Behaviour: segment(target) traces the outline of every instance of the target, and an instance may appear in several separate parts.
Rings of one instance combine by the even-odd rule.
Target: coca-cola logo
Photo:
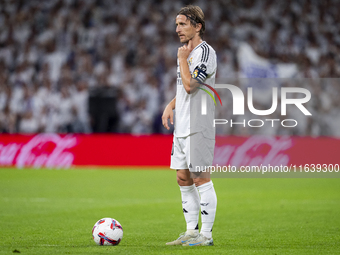
[[[271,137],[260,137],[254,136],[249,138],[242,144],[237,146],[235,145],[228,145],[216,146],[215,151],[214,166],[215,164],[222,165],[229,165],[237,167],[246,166],[252,166],[267,165],[278,166],[282,165],[284,166],[288,165],[289,161],[289,156],[284,152],[293,146],[292,139],[283,137],[279,138]]]
[[[68,150],[77,145],[77,138],[69,134],[63,137],[57,134],[39,134],[35,136],[25,144],[14,143],[10,143],[6,145],[0,144],[0,165],[14,165],[19,168],[28,167],[33,167],[38,168],[42,167],[53,168],[68,168],[72,166],[74,159],[74,154]]]
[[[10,143],[6,145],[0,144],[0,165],[3,166],[12,166],[16,156],[18,152],[22,146],[21,144],[11,143]]]

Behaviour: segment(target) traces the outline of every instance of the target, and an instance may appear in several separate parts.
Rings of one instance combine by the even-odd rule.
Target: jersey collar
[[[193,51],[200,47],[202,45],[207,43],[204,41],[203,41],[195,47],[192,51]]]

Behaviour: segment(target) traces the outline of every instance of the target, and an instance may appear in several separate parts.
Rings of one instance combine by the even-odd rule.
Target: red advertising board
[[[312,164],[340,164],[340,139],[325,137],[314,138],[310,137],[280,137],[258,136],[253,136],[251,137],[216,137],[214,164],[222,165],[229,165],[238,167],[243,166],[253,166],[265,165],[280,166]]]
[[[170,157],[172,141],[172,136],[155,135],[149,136],[117,135],[105,134],[77,135],[40,134],[36,135],[0,135],[0,166],[35,167],[68,168],[74,166],[166,166],[170,165]]]
[[[170,155],[172,143],[172,135],[145,135],[139,136],[111,134],[98,134],[82,135],[70,134],[66,135],[52,134],[22,135],[9,135],[1,134],[0,139],[0,166],[4,167],[11,166],[20,168],[27,167],[69,168],[75,166],[161,166],[168,167],[170,163]],[[216,137],[215,154],[214,163],[220,165],[230,165],[238,167],[249,165],[261,165],[318,164],[340,164],[340,139],[322,137],[318,138],[302,137],[264,137],[260,136],[246,137],[231,137]]]

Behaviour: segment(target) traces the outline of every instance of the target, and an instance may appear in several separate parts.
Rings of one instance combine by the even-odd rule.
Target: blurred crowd
[[[175,17],[180,8],[190,2],[175,0],[127,0],[29,0],[2,0],[0,4],[0,132],[16,133],[55,132],[68,132],[87,133],[92,132],[93,122],[89,115],[89,94],[92,89],[103,87],[113,87],[117,89],[117,104],[119,116],[115,132],[126,133],[170,133],[161,126],[161,114],[166,104],[175,96],[176,86],[176,62],[177,50],[180,45],[175,29]],[[200,6],[205,13],[206,31],[204,38],[216,51],[218,59],[217,78],[236,78],[241,74],[236,55],[238,45],[243,41],[248,42],[259,55],[277,62],[298,64],[299,78],[340,78],[340,5],[338,0],[289,0],[285,1],[263,0],[232,0],[208,1],[200,0],[192,3]],[[334,86],[325,89],[321,86],[314,89],[318,95],[322,95],[325,106],[321,103],[316,103],[314,109],[317,117],[325,114],[325,107],[329,112],[339,108],[336,104],[333,108],[333,98],[339,98],[340,87]],[[313,128],[307,124],[300,134],[325,135],[340,135],[331,128]],[[222,131],[228,134],[239,134],[233,128]]]

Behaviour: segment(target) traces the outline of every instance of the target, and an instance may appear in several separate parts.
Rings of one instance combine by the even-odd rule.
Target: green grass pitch
[[[217,178],[213,179],[218,199],[218,206],[213,235],[215,247],[196,247],[166,246],[165,242],[175,239],[181,232],[185,231],[185,222],[182,212],[179,189],[176,183],[174,171],[162,169],[147,170],[135,169],[87,169],[61,170],[7,169],[1,168],[0,176],[0,254],[11,254],[17,252],[27,254],[209,254],[340,254],[340,179],[227,179]],[[124,236],[120,244],[114,247],[98,246],[93,242],[91,232],[94,223],[102,217],[116,218],[123,226]]]

